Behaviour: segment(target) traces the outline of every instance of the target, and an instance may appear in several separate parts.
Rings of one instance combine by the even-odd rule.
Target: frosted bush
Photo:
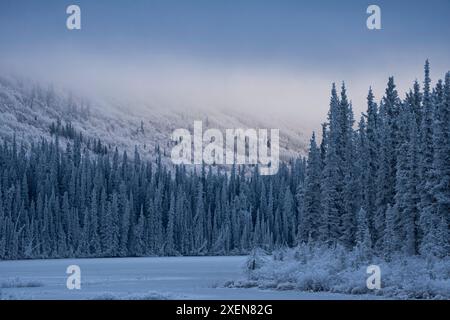
[[[400,255],[388,262],[378,257],[370,258],[359,250],[349,251],[341,247],[331,249],[323,247],[312,247],[303,245],[296,248],[274,252],[271,258],[261,251],[254,251],[249,259],[257,268],[247,269],[249,282],[241,281],[241,286],[257,286],[261,288],[271,287],[279,290],[324,291],[351,294],[373,294],[404,299],[450,299],[450,258],[438,259],[432,259],[419,256],[406,257]],[[381,272],[381,290],[369,290],[366,285],[366,281],[369,276],[366,272],[367,266],[373,264],[380,266]]]
[[[43,283],[38,281],[32,280],[25,280],[18,278],[11,278],[13,279],[8,279],[0,281],[0,288],[22,288],[35,287],[39,287],[43,286]]]
[[[248,258],[246,264],[246,270],[249,271],[253,271],[258,269],[265,265],[269,258],[268,254],[262,249],[260,248],[256,248],[254,249],[253,249]]]

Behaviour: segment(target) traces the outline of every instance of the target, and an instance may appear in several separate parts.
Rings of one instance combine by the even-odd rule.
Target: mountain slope
[[[17,141],[28,144],[41,138],[51,138],[51,126],[59,122],[64,126],[69,123],[77,134],[81,133],[86,140],[100,139],[105,146],[110,149],[117,147],[130,153],[137,146],[142,155],[152,158],[154,147],[159,146],[169,156],[171,145],[170,137],[173,130],[179,128],[186,128],[192,132],[194,120],[202,120],[205,128],[217,128],[223,130],[229,128],[280,128],[280,157],[285,160],[300,154],[305,154],[306,147],[305,136],[291,125],[272,119],[255,118],[254,115],[230,113],[225,111],[195,109],[185,110],[165,108],[154,106],[149,103],[126,102],[98,97],[89,100],[83,97],[76,96],[65,90],[57,90],[50,86],[45,87],[28,80],[19,80],[15,78],[0,77],[0,138],[11,140],[15,134]]]

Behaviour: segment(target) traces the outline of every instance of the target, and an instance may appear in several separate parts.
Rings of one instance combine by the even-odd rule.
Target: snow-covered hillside
[[[0,77],[0,138],[11,140],[15,133],[17,141],[27,144],[43,137],[47,139],[51,137],[51,125],[59,120],[63,126],[70,122],[77,134],[81,133],[87,139],[98,139],[109,148],[117,147],[121,150],[125,150],[132,154],[136,145],[142,154],[151,158],[154,149],[157,145],[169,155],[171,146],[170,137],[173,130],[177,128],[186,128],[192,131],[194,120],[202,120],[205,127],[222,129],[233,128],[280,128],[280,155],[282,160],[286,160],[299,154],[305,154],[307,134],[301,129],[280,120],[268,119],[243,113],[239,114],[214,109],[208,110],[204,108],[184,110],[153,105],[151,101],[143,103],[124,98],[118,99],[105,98],[101,96],[87,99],[74,94],[66,89],[56,89],[51,85],[37,84],[29,80],[24,80],[11,77]]]

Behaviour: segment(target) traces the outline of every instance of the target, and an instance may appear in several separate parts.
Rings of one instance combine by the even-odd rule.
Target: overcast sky
[[[370,1],[228,0],[136,0],[130,1],[120,0],[71,1],[59,0],[34,1],[0,0],[0,63],[3,69],[43,77],[72,86],[76,83],[100,93],[118,94],[145,99],[151,102],[185,107],[222,108],[245,110],[252,113],[273,114],[314,127],[324,120],[328,106],[331,83],[345,81],[356,113],[364,111],[368,86],[373,86],[378,99],[383,93],[388,76],[394,75],[402,94],[416,78],[421,82],[423,64],[426,58],[430,58],[433,78],[442,77],[450,68],[450,0],[409,1]],[[66,29],[66,7],[74,3],[81,7],[82,30],[72,31]],[[382,30],[367,30],[366,25],[366,9],[371,3],[381,6]]]

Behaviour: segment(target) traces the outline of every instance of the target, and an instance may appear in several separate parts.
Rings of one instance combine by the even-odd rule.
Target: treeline
[[[67,257],[102,257],[124,256],[230,254],[246,253],[257,245],[269,250],[275,246],[294,245],[297,226],[296,202],[293,194],[303,179],[305,161],[297,160],[290,169],[284,164],[277,176],[268,178],[258,175],[256,168],[252,176],[246,176],[244,168],[236,168],[229,173],[220,174],[210,167],[204,167],[198,172],[187,171],[185,167],[176,167],[174,173],[161,164],[161,155],[159,149],[154,150],[158,156],[155,162],[142,161],[137,150],[131,160],[125,152],[121,156],[117,150],[111,154],[92,156],[77,143],[68,144],[63,152],[57,138],[54,142],[41,141],[25,151],[14,142],[10,144],[4,143],[0,150],[0,259]]]
[[[57,133],[54,141],[40,141],[27,150],[13,142],[0,146],[0,259],[67,257],[97,257],[167,255],[239,254],[248,252],[255,247],[261,247],[269,251],[277,247],[308,243],[316,245],[342,246],[350,250],[356,248],[368,256],[374,254],[390,259],[392,255],[403,254],[408,255],[423,254],[441,257],[449,255],[450,183],[450,72],[432,88],[427,61],[423,88],[417,81],[403,100],[398,96],[393,77],[389,79],[384,97],[377,104],[371,90],[367,99],[368,107],[355,129],[353,111],[343,84],[339,96],[336,87],[332,88],[328,121],[323,124],[322,139],[319,145],[313,133],[308,158],[299,158],[281,166],[275,176],[260,176],[256,167],[252,172],[242,167],[234,167],[226,172],[216,167],[205,167],[189,170],[182,166],[169,167],[162,165],[160,149],[155,149],[155,162],[143,161],[137,150],[130,159],[126,152],[120,155],[118,151],[94,155],[76,139],[61,147]]]

